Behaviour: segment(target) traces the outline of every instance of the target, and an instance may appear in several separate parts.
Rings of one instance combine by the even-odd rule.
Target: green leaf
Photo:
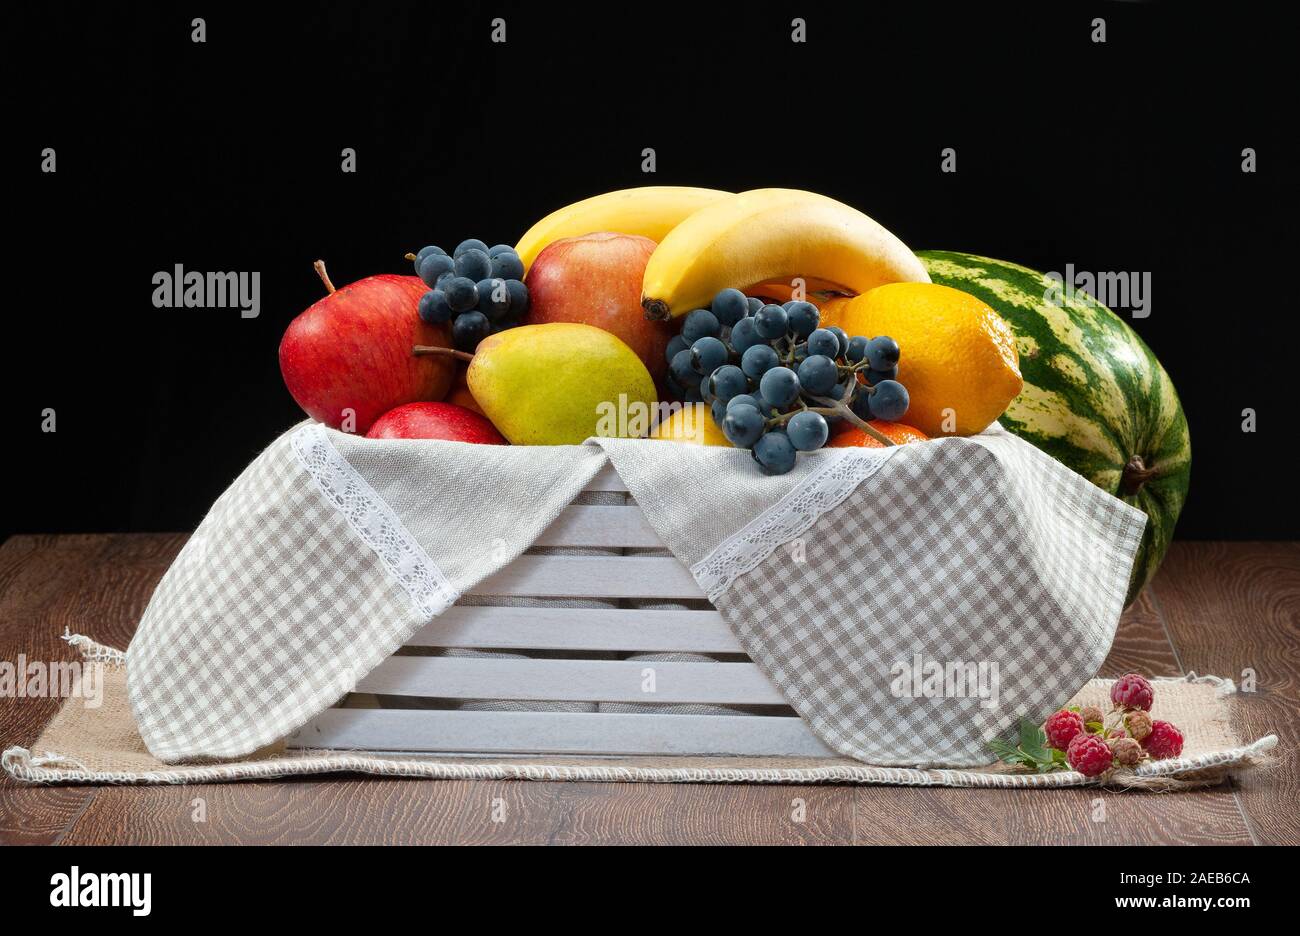
[[[999,759],[1009,763],[1022,763],[1025,759],[1024,754],[1018,749],[1002,739],[994,739],[987,744],[993,751]]]
[[[1026,718],[1022,717],[1020,724],[1020,748],[1029,756],[1036,761],[1041,761],[1050,759],[1046,746],[1046,737],[1040,726]]]
[[[1087,729],[1090,733],[1099,733],[1103,727],[1103,723],[1094,721],[1090,722],[1086,722],[1085,725]]]

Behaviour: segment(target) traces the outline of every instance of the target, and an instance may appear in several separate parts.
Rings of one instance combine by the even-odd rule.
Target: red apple
[[[523,324],[563,322],[590,324],[615,334],[637,354],[657,382],[668,368],[664,352],[675,331],[670,323],[647,321],[641,306],[641,293],[644,270],[657,243],[642,236],[603,232],[556,240],[539,253],[530,268],[525,281],[529,295],[529,308]]]
[[[398,406],[377,419],[366,434],[369,439],[436,439],[484,444],[507,444],[505,439],[487,418],[462,406],[443,402],[416,402]]]
[[[385,412],[403,403],[443,399],[451,384],[457,363],[452,357],[437,355],[417,356],[411,353],[415,345],[451,346],[449,328],[425,324],[418,315],[418,301],[428,288],[416,277],[387,274],[372,276],[335,290],[320,260],[315,264],[329,294],[292,320],[278,348],[283,381],[296,402],[313,418],[332,427],[363,434]]]

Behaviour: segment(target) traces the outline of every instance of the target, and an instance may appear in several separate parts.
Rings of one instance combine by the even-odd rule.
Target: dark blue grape
[[[741,369],[733,365],[723,365],[712,372],[708,379],[711,391],[716,399],[725,404],[733,397],[746,392],[748,388],[748,381]]]
[[[692,383],[699,384],[699,375],[694,369],[692,362],[692,355],[689,348],[677,353],[670,363],[670,372],[681,388],[689,388]]]
[[[420,278],[431,288],[436,286],[440,277],[453,269],[453,260],[443,254],[435,254],[431,253],[417,263],[417,271]]]
[[[416,254],[416,259],[421,260],[430,254],[436,254],[445,255],[445,251],[441,248],[435,245],[429,245],[421,248]]]
[[[491,327],[489,320],[481,311],[470,311],[459,314],[452,325],[452,333],[453,343],[457,349],[468,352],[473,352],[479,343],[489,334]]]
[[[721,401],[714,399],[711,404],[710,414],[712,419],[719,428],[723,426],[728,406],[727,404],[723,404]]]
[[[486,254],[488,252],[488,248],[485,242],[474,238],[470,238],[459,243],[453,251],[453,258],[459,258],[464,253],[469,250],[474,249],[481,251]]]
[[[797,373],[800,384],[804,390],[817,396],[827,396],[835,388],[838,377],[838,371],[834,360],[824,355],[812,355],[805,359],[798,367]]]
[[[798,396],[800,389],[799,379],[794,371],[784,366],[778,366],[767,371],[762,377],[759,384],[759,389],[763,398],[777,408],[783,408],[793,402]]]
[[[731,326],[747,315],[749,309],[747,299],[740,290],[731,288],[721,290],[713,299],[710,308],[713,313],[720,323],[725,326]]]
[[[687,386],[683,393],[683,401],[689,403],[703,403],[703,398],[700,389],[700,381],[696,380]]]
[[[820,312],[814,304],[804,301],[794,301],[785,305],[790,331],[800,338],[806,338],[817,329],[820,319]]]
[[[756,297],[747,297],[748,315],[754,315],[762,308],[764,304],[762,300]]]
[[[524,276],[524,266],[517,254],[511,253],[501,253],[494,256],[489,254],[490,267],[492,276],[504,279],[517,279],[522,280]]]
[[[751,346],[742,354],[740,367],[748,377],[758,380],[769,370],[779,365],[779,357],[776,351],[769,345],[764,343]]]
[[[765,420],[759,410],[750,405],[743,404],[727,408],[722,425],[724,435],[735,447],[750,448],[763,436]]]
[[[743,404],[753,406],[761,412],[763,411],[763,405],[759,396],[749,393],[743,393],[735,396],[728,400],[726,404],[728,409],[734,406]]]
[[[479,299],[478,307],[490,320],[495,321],[501,318],[509,311],[510,303],[509,291],[506,286],[506,280],[498,278],[482,280],[476,284]]]
[[[851,411],[861,419],[865,421],[869,421],[873,418],[870,407],[870,395],[866,388],[862,387],[856,393],[850,404]]]
[[[517,255],[516,247],[506,244],[497,244],[488,249],[489,258],[494,258],[503,253],[512,253]]]
[[[889,421],[898,421],[906,414],[910,402],[907,390],[901,383],[893,380],[886,380],[875,386],[875,392],[870,396],[869,405],[873,418]]]
[[[706,376],[698,381],[701,397],[704,403],[711,404],[717,402],[716,398],[711,389],[709,376]]]
[[[457,314],[451,311],[451,304],[447,302],[447,294],[441,290],[430,290],[420,297],[420,319],[430,325],[445,325]]]
[[[691,346],[692,363],[697,373],[704,375],[710,374],[728,361],[728,351],[726,346],[719,338],[706,336],[698,339]]]
[[[868,339],[861,336],[857,336],[850,339],[844,356],[846,361],[853,364],[859,363],[865,358],[868,344]]]
[[[451,320],[454,314],[448,302],[445,294],[439,290],[431,290],[421,297],[418,307],[420,318],[425,322],[432,325],[443,324]]]
[[[840,353],[839,339],[830,329],[816,329],[808,335],[807,346],[807,351],[810,356],[817,355],[823,355],[833,359],[838,357]]]
[[[470,248],[461,253],[459,249],[454,261],[454,267],[456,274],[476,281],[488,278],[492,275],[491,261],[485,250]]]
[[[765,474],[778,475],[787,473],[794,468],[796,457],[796,451],[785,432],[775,430],[766,433],[753,444],[753,456]]]
[[[773,340],[782,337],[786,334],[788,327],[788,317],[785,309],[778,305],[765,305],[754,316],[756,333],[766,339]]]
[[[465,277],[456,276],[443,281],[441,288],[446,295],[449,304],[454,313],[461,313],[473,309],[478,303],[479,299],[477,286],[475,281]]]
[[[835,357],[841,357],[846,353],[850,339],[846,332],[838,326],[832,326],[827,329],[834,333],[839,341],[839,352]]]
[[[510,299],[508,315],[511,319],[518,321],[528,309],[529,301],[529,294],[525,283],[519,280],[507,280],[506,284]]]
[[[885,380],[896,380],[898,371],[897,367],[892,367],[883,371],[878,371],[873,368],[869,368],[864,372],[864,376],[871,385],[875,385]]]
[[[822,415],[809,411],[803,411],[790,418],[786,426],[787,437],[795,449],[806,452],[819,449],[826,443],[829,433],[829,427]]]
[[[874,338],[868,343],[867,358],[872,369],[880,371],[886,371],[898,364],[900,357],[900,349],[898,343],[893,339],[887,336],[879,336]]]
[[[698,309],[691,312],[686,316],[681,329],[681,335],[688,342],[693,343],[703,337],[717,337],[722,327],[715,315],[707,309]]]
[[[672,337],[668,343],[665,353],[666,359],[670,364],[676,354],[681,351],[689,349],[689,344],[679,335]]]
[[[743,355],[745,351],[756,345],[764,344],[766,340],[756,330],[756,320],[752,317],[748,317],[739,321],[732,329],[730,339],[731,346],[736,353]]]

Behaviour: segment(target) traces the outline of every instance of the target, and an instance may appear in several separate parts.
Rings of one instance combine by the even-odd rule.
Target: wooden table
[[[0,843],[922,843],[1135,843],[1300,844],[1300,586],[1300,543],[1176,543],[1155,582],[1125,615],[1102,675],[1210,673],[1238,680],[1248,667],[1257,673],[1258,691],[1240,699],[1238,730],[1244,739],[1275,732],[1282,738],[1277,766],[1187,794],[1108,793],[1093,790],[1023,791],[870,787],[730,786],[507,782],[439,782],[355,777],[175,787],[27,787],[0,775]],[[73,652],[59,637],[65,627],[125,647],[158,579],[187,538],[185,534],[17,536],[0,545],[0,659],[72,660]],[[0,698],[0,747],[31,743],[59,701]],[[192,822],[194,800],[206,801],[207,822]]]

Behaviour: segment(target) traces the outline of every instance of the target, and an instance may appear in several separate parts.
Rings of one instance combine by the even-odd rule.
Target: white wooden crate
[[[456,605],[415,634],[400,653],[381,663],[358,684],[356,692],[386,699],[386,707],[353,707],[361,696],[353,696],[309,722],[289,740],[289,747],[476,754],[834,756],[789,708],[761,671],[747,657],[718,612],[710,607],[688,570],[673,556],[622,555],[589,556],[523,555],[472,590],[472,595],[505,598],[599,599],[693,603],[702,609],[587,608]],[[573,506],[568,507],[536,543],[536,547],[590,547],[625,550],[663,547],[637,506]],[[465,700],[502,702],[496,708],[533,703],[587,703],[597,711],[460,710]],[[716,662],[675,662],[616,659],[615,654],[684,653],[724,657]],[[586,491],[627,492],[616,472],[608,466],[587,486]],[[668,705],[671,709],[627,713],[598,710],[611,704]],[[501,656],[430,656],[448,648],[470,651],[503,651]],[[715,705],[710,714],[680,714],[679,705]],[[545,658],[518,656],[541,652]]]

